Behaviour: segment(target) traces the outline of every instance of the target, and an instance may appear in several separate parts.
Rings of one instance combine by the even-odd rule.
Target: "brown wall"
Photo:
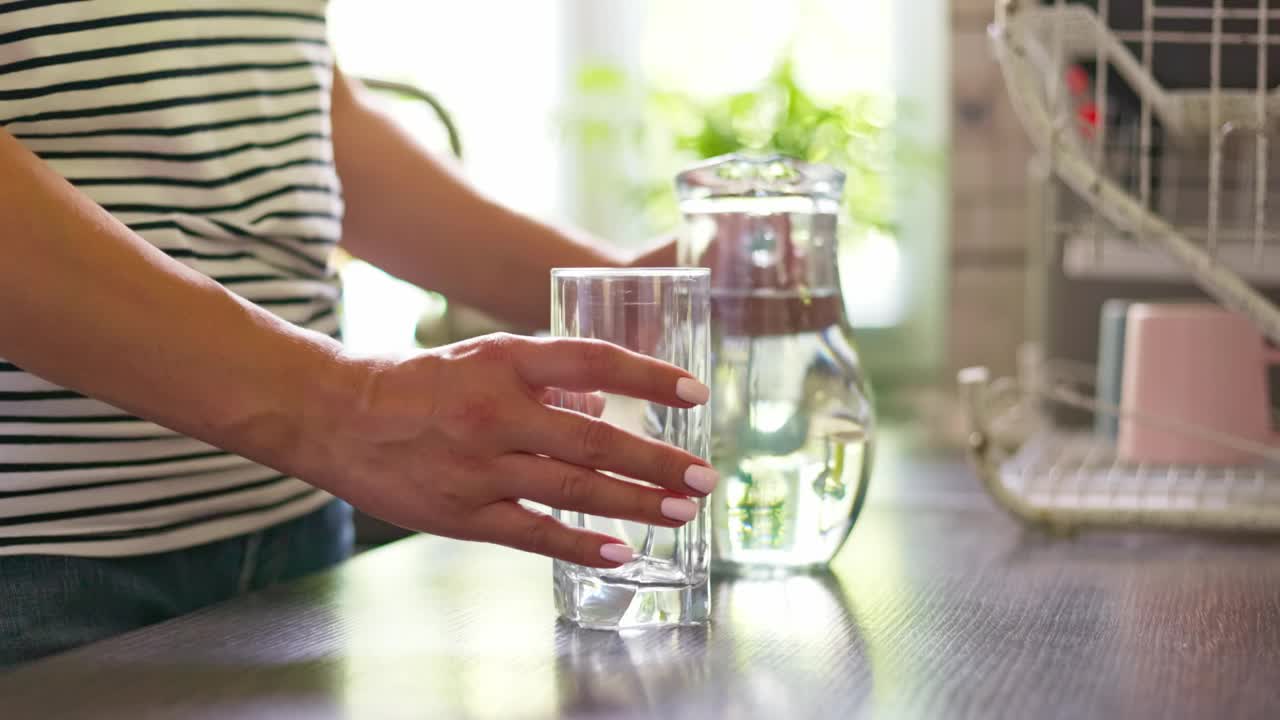
[[[1029,228],[1027,174],[1030,146],[1008,101],[986,32],[993,16],[993,0],[951,0],[952,141],[951,294],[948,312],[948,359],[951,370],[971,365],[986,365],[1002,375],[1013,371],[1016,347],[1022,341],[1028,317],[1025,282]]]

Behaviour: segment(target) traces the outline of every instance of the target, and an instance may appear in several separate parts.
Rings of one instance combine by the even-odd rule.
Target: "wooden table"
[[[880,717],[1137,718],[1280,717],[1280,544],[1143,535],[1091,535],[1073,540],[1051,539],[1023,530],[989,504],[967,467],[955,455],[889,451],[876,476],[876,491],[831,575],[780,580],[720,579],[715,582],[713,626],[622,635],[580,630],[556,622],[551,599],[548,561],[495,548],[419,536],[367,553],[335,571],[0,675],[0,716],[8,720],[67,717],[120,718],[735,718]]]

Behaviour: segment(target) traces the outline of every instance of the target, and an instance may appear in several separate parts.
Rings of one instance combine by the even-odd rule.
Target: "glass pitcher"
[[[838,216],[845,175],[836,169],[780,156],[734,155],[712,159],[678,174],[676,182],[684,224],[679,242],[679,264],[711,268],[712,340],[711,462],[723,477],[711,499],[713,563],[727,570],[825,567],[846,540],[865,497],[873,449],[874,419],[869,387],[857,357],[843,303],[836,260]]]

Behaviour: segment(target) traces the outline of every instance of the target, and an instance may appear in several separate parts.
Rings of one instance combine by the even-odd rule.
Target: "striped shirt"
[[[339,236],[342,206],[331,146],[329,111],[332,59],[326,40],[325,0],[0,0],[0,124],[76,187],[170,257],[219,281],[229,290],[298,325],[336,337],[338,284],[327,262]],[[115,556],[167,551],[250,532],[305,514],[331,499],[307,484],[43,380],[0,358],[0,555],[28,553]],[[93,288],[86,287],[85,303],[93,302]]]

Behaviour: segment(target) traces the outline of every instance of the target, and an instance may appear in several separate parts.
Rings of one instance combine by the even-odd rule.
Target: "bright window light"
[[[698,0],[612,0],[606,13],[592,0],[474,0],[464,3],[439,0],[331,0],[330,35],[339,63],[349,74],[409,82],[434,94],[452,114],[463,138],[465,174],[482,190],[523,212],[555,221],[589,224],[586,209],[614,221],[614,227],[596,227],[613,240],[635,242],[637,231],[626,211],[609,204],[625,194],[590,180],[563,130],[577,71],[595,61],[600,48],[622,48],[631,70],[640,70],[647,83],[707,98],[749,88],[768,74],[785,52],[791,55],[798,81],[817,99],[838,99],[852,92],[891,93],[895,12],[891,0]],[[359,263],[343,270],[347,286],[344,323],[347,342],[358,351],[398,350],[413,347],[413,331],[422,313],[443,312],[441,301]],[[886,326],[900,321],[904,304],[902,256],[894,237],[874,233],[865,238],[847,238],[840,251],[845,298],[856,326]],[[438,128],[418,128],[444,151]],[[419,113],[410,122],[430,124],[431,116]]]

